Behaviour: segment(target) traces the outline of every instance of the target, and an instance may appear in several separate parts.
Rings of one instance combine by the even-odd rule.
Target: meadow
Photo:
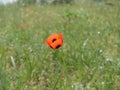
[[[16,4],[4,6],[0,6],[0,90],[120,90],[120,0],[115,0],[117,1],[111,0],[114,5],[107,5],[107,4],[90,1],[81,0],[81,2],[76,4],[60,5],[31,5],[27,6],[23,4]],[[54,33],[63,33],[63,46],[55,50],[52,49],[46,45],[45,41],[49,35]]]

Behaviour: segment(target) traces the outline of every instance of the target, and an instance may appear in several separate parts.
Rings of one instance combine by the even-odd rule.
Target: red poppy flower
[[[25,25],[23,23],[20,25],[22,29],[23,28],[24,28]]]
[[[58,34],[53,34],[48,37],[46,41],[45,41],[47,45],[53,49],[56,49],[62,46],[63,42],[63,40],[62,33]]]

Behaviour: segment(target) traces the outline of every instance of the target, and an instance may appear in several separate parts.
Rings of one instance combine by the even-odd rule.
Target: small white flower
[[[73,82],[72,88],[75,90],[85,90],[84,85],[79,83],[80,82],[75,82],[74,84]]]
[[[102,49],[98,51],[101,53],[104,51]]]
[[[103,69],[103,66],[99,66],[99,69]]]
[[[99,34],[102,32],[97,32]]]
[[[112,60],[110,58],[106,58],[107,63],[108,62]]]
[[[31,53],[33,51],[31,47],[28,47],[28,49]]]
[[[104,83],[106,82],[101,82],[102,85],[106,84]]]

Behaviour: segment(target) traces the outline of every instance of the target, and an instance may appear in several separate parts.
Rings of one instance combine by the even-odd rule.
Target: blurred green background
[[[120,90],[120,44],[120,0],[22,0],[6,3],[1,0],[0,9],[0,90]],[[45,44],[45,40],[49,37],[48,36],[54,33],[60,33],[60,31],[63,35],[63,46],[58,49],[53,50]]]

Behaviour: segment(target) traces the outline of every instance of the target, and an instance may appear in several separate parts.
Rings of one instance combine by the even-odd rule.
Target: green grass
[[[34,5],[26,6],[26,7],[19,5],[14,5],[0,6],[0,90],[120,90],[120,46],[120,27],[119,29],[120,23],[120,1],[116,0],[116,2],[113,1],[113,6],[106,5],[102,3],[90,2],[88,3],[84,1],[79,4],[67,5],[55,5],[57,6],[51,5],[46,6]],[[62,32],[64,40],[63,46],[56,50],[53,50],[44,43],[48,36],[54,33],[59,33]],[[26,26],[22,27],[19,25],[23,24]]]

